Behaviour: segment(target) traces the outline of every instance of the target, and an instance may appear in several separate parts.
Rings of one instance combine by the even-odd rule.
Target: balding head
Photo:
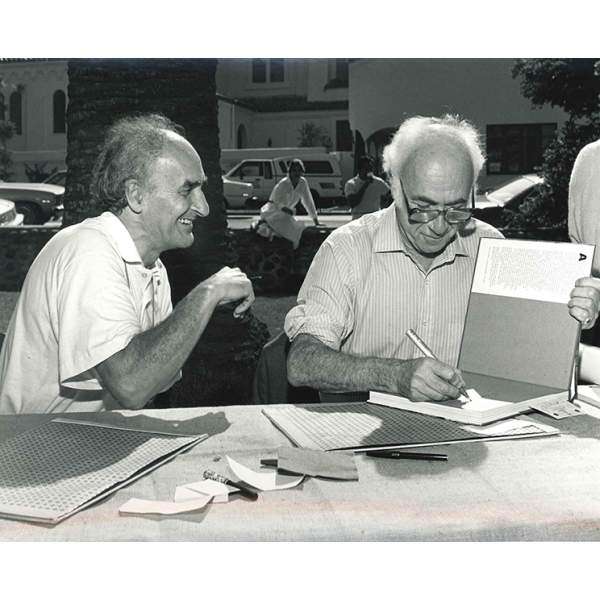
[[[440,144],[453,152],[460,147],[461,156],[470,165],[473,180],[476,179],[484,163],[484,158],[476,129],[468,122],[451,115],[446,115],[442,118],[426,117],[413,117],[403,122],[383,152],[383,167],[391,179],[402,174],[406,161],[419,149],[433,145]]]
[[[437,132],[426,136],[418,143],[413,146],[412,150],[407,156],[398,173],[399,178],[410,187],[414,187],[420,179],[424,179],[442,190],[452,190],[468,181],[468,186],[472,187],[474,174],[470,153],[461,140]]]

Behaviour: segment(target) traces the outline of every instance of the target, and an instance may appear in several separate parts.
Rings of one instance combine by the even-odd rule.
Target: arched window
[[[22,96],[20,92],[14,92],[10,95],[9,106],[9,119],[14,123],[17,136],[22,134]]]
[[[53,95],[53,133],[66,133],[66,94],[61,90],[56,90]]]
[[[5,98],[3,94],[1,92],[0,95],[0,121],[4,121],[6,118]]]

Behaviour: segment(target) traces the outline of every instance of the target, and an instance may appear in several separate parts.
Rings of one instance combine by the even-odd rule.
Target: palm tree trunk
[[[67,181],[64,204],[65,210],[64,224],[69,225],[99,214],[102,209],[94,203],[88,192],[92,168],[107,127],[120,117],[134,113],[159,112],[183,126],[187,138],[200,155],[208,180],[205,190],[210,208],[209,217],[194,221],[195,242],[190,249],[167,252],[162,257],[169,273],[175,303],[201,281],[225,265],[231,266],[235,258],[227,233],[227,223],[222,191],[215,77],[217,61],[213,59],[128,59],[98,59],[94,60],[71,60],[68,65],[69,89],[67,148]],[[170,405],[216,405],[246,403],[251,399],[252,380],[259,352],[268,337],[266,326],[253,317],[242,323],[234,321],[230,311],[218,310],[183,369],[183,378],[172,390],[169,400]]]

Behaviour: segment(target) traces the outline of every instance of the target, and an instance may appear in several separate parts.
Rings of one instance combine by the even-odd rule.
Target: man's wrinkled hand
[[[414,401],[442,401],[457,398],[460,394],[459,388],[465,385],[459,370],[446,364],[431,358],[421,358],[410,361],[410,399]]]
[[[571,292],[570,299],[568,303],[569,311],[571,315],[580,322],[583,329],[588,329],[594,326],[600,310],[600,279],[588,277],[578,279],[575,283],[575,286]]]
[[[218,305],[221,305],[242,300],[235,307],[233,313],[235,317],[239,317],[251,306],[255,299],[252,283],[245,274],[238,268],[224,267],[213,275],[203,283],[214,290],[218,301]]]

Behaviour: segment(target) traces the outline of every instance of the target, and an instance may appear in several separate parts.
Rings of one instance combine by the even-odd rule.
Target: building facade
[[[0,59],[0,108],[0,120],[11,120],[15,126],[14,136],[7,142],[7,148],[10,152],[12,161],[13,180],[27,180],[26,167],[48,172],[55,168],[64,169],[66,153],[66,115],[68,78],[67,73],[67,61],[61,60]]]
[[[518,82],[511,75],[514,59],[359,59],[351,61],[349,69],[349,119],[358,153],[363,148],[374,156],[380,157],[382,148],[389,140],[392,133],[404,119],[415,115],[438,116],[447,113],[458,114],[472,122],[481,133],[487,159],[479,181],[480,190],[488,189],[520,174],[531,173],[541,165],[544,149],[569,116],[560,109],[549,107],[533,108],[529,100],[522,96]]]
[[[518,81],[511,77],[513,59],[329,59],[246,58],[242,59],[219,59],[216,77],[219,115],[219,136],[221,148],[293,147],[300,145],[303,135],[305,145],[324,146],[346,158],[351,151],[358,156],[366,151],[379,158],[394,129],[408,116],[456,113],[470,120],[481,132],[488,159],[479,183],[481,189],[491,188],[514,176],[534,171],[541,163],[544,148],[568,116],[560,109],[547,107],[536,109],[521,95]],[[65,114],[68,97],[67,60],[0,59],[0,77],[5,108],[0,118],[16,121],[18,131],[8,143],[14,165],[14,180],[26,180],[25,167],[42,169],[63,168],[66,151],[66,131]]]

